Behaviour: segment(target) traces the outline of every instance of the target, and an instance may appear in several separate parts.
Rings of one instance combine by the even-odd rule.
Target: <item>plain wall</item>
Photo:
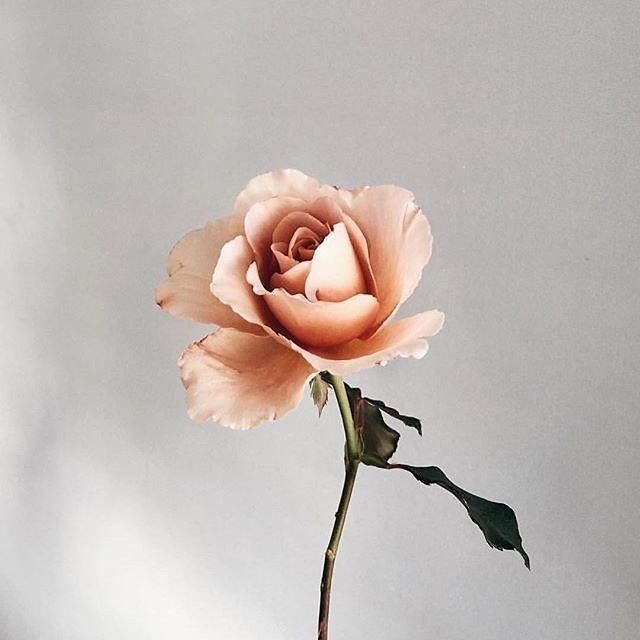
[[[633,640],[640,627],[639,259],[640,7],[636,2],[161,2],[9,2],[0,11],[0,638],[12,640],[295,640],[314,637],[321,566],[341,483],[341,429],[334,405],[319,420],[309,399],[280,422],[245,433],[189,422],[175,362],[182,348],[211,329],[163,314],[152,302],[169,248],[183,233],[229,211],[236,194],[252,176],[275,168],[296,167],[331,185],[395,183],[412,189],[430,219],[435,237],[434,256],[404,314],[435,307],[447,312],[447,323],[423,361],[401,361],[348,378],[367,393],[424,419],[424,438],[404,429],[397,460],[441,466],[465,488],[515,507],[533,570],[527,573],[516,553],[492,551],[451,495],[418,484],[407,474],[365,468],[360,475],[336,568],[331,621],[332,639]]]

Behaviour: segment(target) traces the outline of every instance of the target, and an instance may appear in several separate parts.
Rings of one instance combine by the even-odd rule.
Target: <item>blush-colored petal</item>
[[[380,305],[376,324],[381,325],[394,314],[400,304],[413,292],[419,281],[424,267],[428,262],[431,255],[432,238],[428,221],[414,201],[414,194],[404,189],[393,186],[376,186],[361,190],[353,200],[349,214],[365,235],[368,245],[372,269],[376,280]]]
[[[305,293],[307,298],[312,301],[326,301],[339,302],[360,293],[366,293],[367,289],[362,270],[344,223],[340,222],[334,226],[332,230],[315,250],[311,264],[311,269],[305,285]]]
[[[429,343],[423,338],[435,335],[441,328],[444,322],[444,314],[436,309],[394,322],[388,325],[369,339],[355,339],[348,343],[322,349],[315,348],[311,350],[292,343],[290,347],[298,351],[317,370],[326,370],[336,375],[346,375],[378,364],[383,365],[397,357],[405,357],[422,358],[427,352]]]
[[[367,240],[362,231],[353,219],[343,210],[342,205],[346,208],[348,204],[352,202],[356,195],[362,192],[367,187],[348,192],[350,197],[345,200],[343,190],[334,190],[333,197],[323,197],[316,200],[307,207],[308,211],[315,217],[332,227],[341,222],[345,224],[360,264],[367,286],[367,292],[377,296],[377,287],[371,264]]]
[[[370,326],[377,313],[378,301],[372,295],[360,294],[339,302],[312,302],[302,295],[292,295],[283,289],[263,292],[264,300],[282,326],[298,343],[320,347],[339,344],[350,341],[365,332]]]
[[[320,197],[311,202],[307,206],[306,211],[310,213],[313,217],[331,227],[342,221],[343,212],[336,197],[337,192],[333,188],[329,195]]]
[[[267,327],[273,324],[273,317],[262,297],[255,294],[251,285],[247,280],[247,272],[250,265],[255,265],[253,252],[245,237],[241,235],[228,242],[223,246],[210,283],[211,290],[215,296],[248,322],[257,325]]]
[[[311,269],[311,261],[305,261],[294,266],[284,273],[275,273],[271,276],[270,285],[273,289],[282,288],[292,294],[304,293],[305,289],[305,283]]]
[[[366,284],[368,292],[377,297],[377,287],[370,260],[368,244],[364,235],[358,226],[348,215],[343,213],[341,218],[347,229],[353,247],[357,256]]]
[[[261,275],[266,276],[266,270],[271,259],[271,253],[270,248],[273,242],[274,229],[283,218],[293,212],[302,210],[306,206],[306,202],[300,199],[286,196],[272,198],[268,200],[254,204],[247,213],[244,220],[244,230],[246,238],[254,253]]]
[[[246,280],[248,284],[256,295],[261,296],[265,295],[270,292],[264,285],[261,279],[255,262],[252,262],[248,268],[246,274]]]
[[[274,229],[273,234],[273,242],[281,242],[289,244],[291,239],[296,231],[300,228],[307,228],[319,237],[324,237],[329,231],[329,227],[306,211],[294,211],[281,219]]]
[[[336,188],[337,194],[337,201],[344,207],[348,210],[351,210],[354,200],[365,190],[370,188],[369,184],[363,186],[357,187],[352,189]]]
[[[275,196],[290,196],[302,199],[306,201],[311,201],[324,195],[334,195],[335,189],[326,185],[322,185],[316,180],[295,169],[284,169],[263,174],[252,179],[238,196],[235,202],[232,215],[242,219],[255,203],[270,199]]]
[[[228,240],[239,232],[238,226],[232,218],[221,218],[212,221],[203,228],[188,233],[171,250],[167,263],[167,272],[169,277],[155,289],[155,302],[164,310],[178,317],[191,319],[200,322],[249,331],[254,330],[228,306],[215,297],[210,290],[210,281],[222,247]]]
[[[305,227],[299,227],[294,233],[289,243],[288,251],[288,255],[295,259],[302,257],[305,251],[310,251],[312,255],[321,240],[321,239],[316,233]]]
[[[288,244],[283,242],[271,244],[271,251],[276,260],[280,272],[284,272],[298,264],[298,261],[288,256]]]
[[[299,403],[308,380],[316,372],[303,357],[267,336],[257,336],[231,329],[220,329],[202,340],[191,344],[183,353],[178,361],[182,381],[185,388],[188,413],[191,418],[200,422],[210,419],[222,425],[236,429],[249,429],[266,420],[275,420],[296,407]]]

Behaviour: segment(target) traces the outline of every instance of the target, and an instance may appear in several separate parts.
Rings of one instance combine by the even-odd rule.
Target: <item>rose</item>
[[[190,416],[199,421],[210,419],[233,428],[247,429],[266,419],[273,420],[298,405],[307,381],[319,370],[342,375],[386,362],[398,356],[423,358],[429,346],[424,338],[437,334],[445,316],[435,309],[392,323],[399,305],[413,292],[431,255],[432,238],[429,225],[410,192],[396,186],[376,186],[347,190],[324,185],[296,170],[282,170],[255,177],[239,195],[229,217],[214,220],[205,227],[187,234],[172,250],[167,263],[168,279],[156,288],[156,302],[171,314],[222,327],[185,350],[178,361]]]

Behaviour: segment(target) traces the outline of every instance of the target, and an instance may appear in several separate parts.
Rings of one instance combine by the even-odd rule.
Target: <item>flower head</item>
[[[410,192],[396,186],[377,186],[346,190],[324,185],[298,171],[282,170],[255,177],[237,197],[232,213],[186,235],[171,251],[167,266],[168,278],[156,288],[156,301],[163,309],[177,316],[217,325],[221,328],[185,349],[178,362],[186,391],[189,416],[199,421],[210,419],[233,428],[251,428],[266,419],[275,419],[298,405],[306,383],[318,370],[344,375],[402,356],[423,357],[428,347],[425,338],[437,334],[445,316],[436,309],[397,321],[392,320],[400,304],[413,292],[430,257],[432,242],[429,224]]]

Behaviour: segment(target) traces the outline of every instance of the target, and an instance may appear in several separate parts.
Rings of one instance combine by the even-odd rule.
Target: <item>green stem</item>
[[[345,435],[346,454],[345,467],[345,476],[340,499],[329,543],[325,555],[321,586],[318,628],[318,640],[328,640],[328,619],[329,615],[331,587],[335,560],[344,526],[348,509],[356,478],[359,463],[360,445],[349,403],[344,383],[340,377],[332,375],[327,375],[327,380],[334,390],[341,414]]]
[[[360,459],[360,444],[358,435],[356,431],[353,418],[350,407],[346,389],[342,378],[329,373],[326,378],[329,384],[333,387],[341,415],[345,434],[347,464],[352,461]]]

